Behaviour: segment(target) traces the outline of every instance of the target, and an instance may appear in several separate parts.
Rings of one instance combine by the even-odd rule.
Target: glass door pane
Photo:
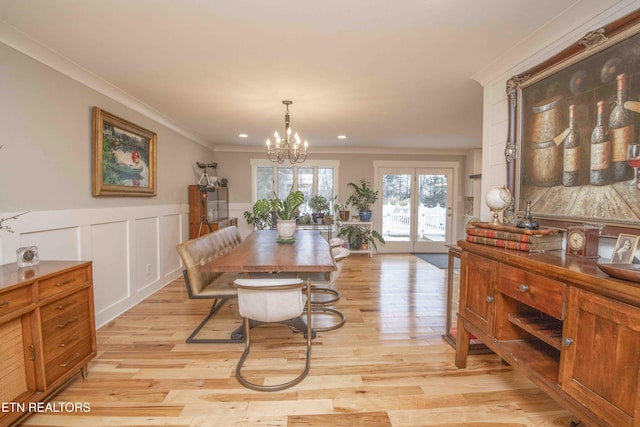
[[[441,242],[445,241],[446,219],[447,195],[447,179],[446,175],[418,175],[419,186],[418,225],[416,232],[416,241],[430,241]]]
[[[411,232],[412,212],[412,189],[413,175],[410,171],[406,172],[383,172],[382,177],[382,225],[381,232],[388,245],[398,250],[403,250],[395,242],[401,242],[410,243],[412,234]],[[402,245],[406,251],[406,245]]]
[[[417,222],[414,238],[414,252],[437,252],[442,253],[446,252],[445,244],[451,243],[452,213],[453,199],[449,187],[452,183],[453,170],[449,169],[420,169],[416,170],[418,183]]]

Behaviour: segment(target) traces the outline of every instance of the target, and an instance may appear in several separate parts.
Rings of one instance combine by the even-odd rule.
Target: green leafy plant
[[[377,250],[376,240],[381,243],[386,243],[386,242],[382,235],[378,232],[365,226],[354,224],[343,226],[338,233],[337,236],[346,239],[349,243],[350,247],[356,250],[361,249],[362,243],[369,242]]]
[[[347,199],[346,203],[356,207],[360,211],[369,211],[371,206],[379,199],[379,192],[372,189],[368,180],[362,178],[359,185],[350,181],[347,185],[353,189],[354,193]]]
[[[295,219],[299,212],[299,208],[304,202],[305,197],[303,191],[291,191],[285,199],[275,198],[271,200],[273,211],[275,211],[279,220],[288,220]]]
[[[271,213],[273,209],[272,205],[272,201],[267,199],[259,199],[253,206],[251,211],[245,211],[244,214],[245,218],[249,224],[259,229],[268,228],[272,227],[272,217]]]
[[[324,213],[328,212],[330,208],[330,204],[329,200],[325,197],[321,195],[315,195],[309,200],[308,204],[312,211],[316,213]]]

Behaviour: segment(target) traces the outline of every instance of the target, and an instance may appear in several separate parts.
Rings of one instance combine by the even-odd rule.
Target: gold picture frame
[[[153,132],[143,128],[94,106],[93,111],[93,196],[157,196],[156,165],[157,135]]]
[[[509,102],[508,138],[505,153],[507,164],[507,186],[514,198],[504,215],[511,220],[522,214],[527,202],[531,201],[533,214],[544,224],[563,227],[575,223],[599,224],[607,236],[615,236],[629,228],[640,228],[640,190],[630,184],[633,171],[626,165],[624,145],[614,143],[612,134],[634,133],[628,140],[636,140],[640,126],[640,114],[637,100],[640,94],[640,9],[588,34],[568,48],[527,71],[508,80],[506,88]],[[620,88],[624,86],[624,111],[631,121],[619,129],[609,122]],[[608,133],[594,141],[600,115]],[[614,168],[625,167],[625,173],[614,177]],[[606,177],[601,171],[611,172]]]
[[[616,242],[616,244],[611,257],[610,264],[632,264],[638,244],[640,240],[640,236],[636,235],[620,233]]]

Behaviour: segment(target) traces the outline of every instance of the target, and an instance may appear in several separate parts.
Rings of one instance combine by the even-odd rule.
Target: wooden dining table
[[[276,230],[256,230],[245,238],[242,243],[232,250],[212,260],[199,269],[204,272],[271,273],[296,272],[301,273],[328,272],[337,270],[328,243],[317,230],[297,230],[294,236],[295,241],[291,243],[279,243],[277,239],[278,235]]]
[[[281,243],[277,241],[278,234],[276,230],[256,230],[244,239],[240,245],[228,252],[214,259],[200,267],[200,271],[207,272],[267,273],[297,273],[298,277],[307,280],[310,286],[310,276],[314,273],[326,273],[337,269],[330,250],[329,244],[322,236],[318,230],[297,230],[294,236],[295,241],[291,243]],[[241,326],[231,334],[232,339],[243,339],[245,330]],[[306,329],[306,321],[301,317],[293,325],[302,332]],[[317,333],[313,331],[313,338]]]

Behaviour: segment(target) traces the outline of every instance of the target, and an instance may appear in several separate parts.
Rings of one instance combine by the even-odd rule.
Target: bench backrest
[[[241,234],[236,226],[231,226],[210,233],[198,238],[189,240],[177,245],[176,249],[182,260],[188,279],[188,284],[191,288],[192,295],[198,295],[206,285],[215,280],[222,273],[204,272],[199,271],[201,266],[237,247],[242,241]]]

